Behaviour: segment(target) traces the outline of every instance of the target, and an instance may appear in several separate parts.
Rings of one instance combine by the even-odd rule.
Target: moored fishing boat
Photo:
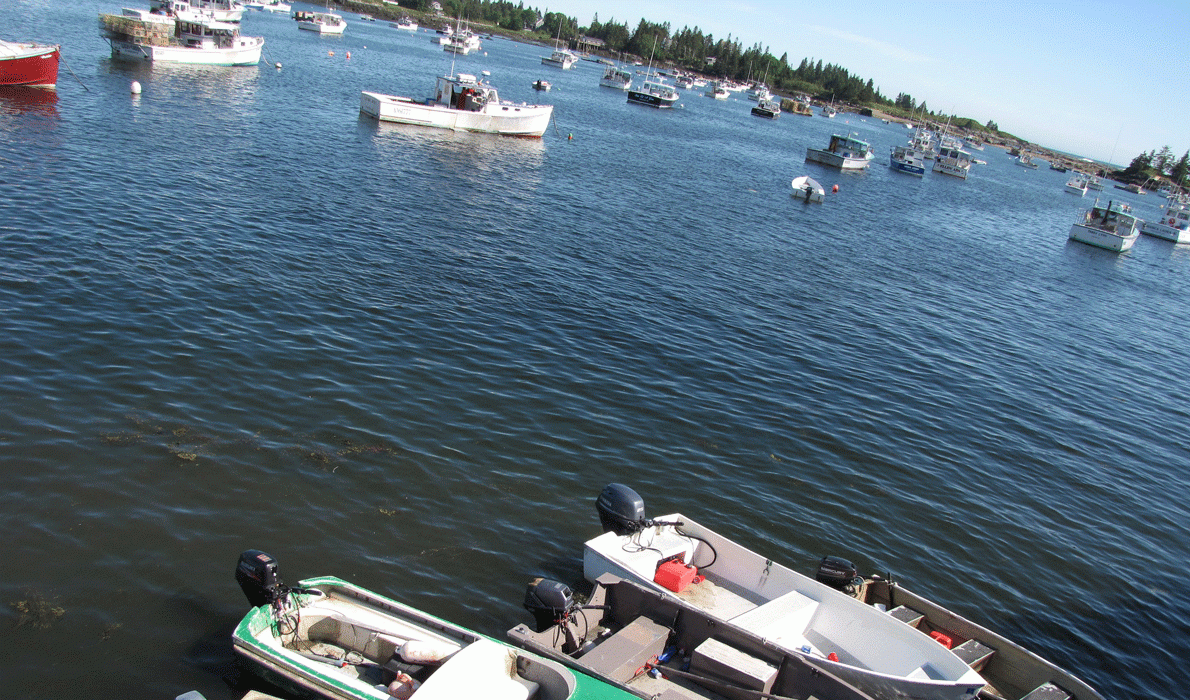
[[[1026,153],[1022,153],[1016,160],[1017,165],[1030,169],[1038,169],[1039,165],[1032,158],[1032,156]]]
[[[343,17],[332,12],[295,11],[293,17],[300,29],[317,32],[321,35],[340,35],[345,33],[347,24]]]
[[[890,168],[896,171],[920,177],[924,177],[925,169],[924,153],[909,145],[900,145],[892,148],[890,155]]]
[[[1090,245],[1118,252],[1126,251],[1132,247],[1139,235],[1136,217],[1131,214],[1131,207],[1122,203],[1109,201],[1106,206],[1100,206],[1097,201],[1092,208],[1082,213],[1077,221],[1070,226],[1069,239]]]
[[[729,624],[715,619],[694,606],[631,581],[608,575],[600,579],[586,604],[578,604],[568,586],[555,581],[537,579],[529,584],[523,604],[535,617],[535,626],[519,625],[508,632],[509,640],[523,648],[598,677],[640,697],[679,700],[719,700],[726,698],[787,700],[812,697],[821,700],[872,700],[868,695],[834,675],[812,665],[801,656],[781,649]]]
[[[397,29],[405,31],[417,32],[419,28],[419,25],[409,17],[403,17],[394,22],[390,22],[390,26]]]
[[[659,108],[672,108],[679,98],[679,94],[673,86],[666,84],[662,78],[647,75],[640,88],[629,88],[627,96],[627,102]]]
[[[60,58],[60,46],[27,42],[11,42],[0,40],[0,86],[18,86],[55,88]]]
[[[874,156],[869,144],[850,135],[844,136],[836,134],[831,137],[829,145],[824,149],[807,148],[806,162],[815,162],[842,169],[863,169],[868,167]]]
[[[387,95],[373,92],[361,92],[359,111],[378,120],[456,130],[529,137],[541,137],[548,125],[553,111],[553,105],[517,104],[501,101],[495,88],[472,75],[460,73],[452,76],[438,76],[435,95],[419,102],[407,97]]]
[[[825,196],[825,190],[817,181],[810,177],[803,175],[791,180],[792,196],[803,199],[808,203],[820,203],[824,202]]]
[[[757,116],[773,119],[779,118],[781,111],[780,105],[778,100],[771,96],[770,97],[759,101],[756,105],[751,108],[751,114]]]
[[[264,678],[290,691],[337,700],[386,700],[415,697],[419,700],[453,700],[459,698],[485,698],[498,700],[630,700],[634,696],[597,678],[573,670],[560,663],[499,642],[333,576],[305,579],[292,589],[281,583],[274,558],[257,550],[242,552],[235,575],[252,608],[232,632],[233,650]]]
[[[1171,194],[1160,216],[1151,221],[1146,220],[1142,227],[1142,232],[1148,235],[1171,241],[1175,243],[1190,243],[1190,212],[1186,204],[1182,203],[1176,196]]]
[[[897,619],[822,582],[803,575],[739,545],[678,513],[655,519],[646,519],[643,499],[627,486],[612,483],[602,491],[596,504],[605,533],[587,542],[584,548],[584,577],[592,582],[607,574],[634,581],[689,602],[717,620],[722,620],[788,651],[802,655],[807,661],[876,697],[907,697],[925,700],[970,700],[987,684],[983,678],[950,650]]]
[[[954,145],[941,145],[933,166],[933,171],[963,179],[967,179],[972,163],[971,154]]]
[[[104,36],[111,46],[112,56],[160,62],[228,66],[246,66],[259,64],[264,37],[246,37],[239,34],[239,24],[214,20],[208,12],[195,10],[188,3],[181,0],[171,0],[156,7],[168,9],[168,15],[156,10],[143,10],[124,8],[122,15],[100,14],[100,21]]]
[[[633,77],[632,73],[628,70],[622,67],[616,66],[608,66],[600,80],[600,86],[623,90],[627,90],[631,88]]]
[[[1068,193],[1075,194],[1081,197],[1085,195],[1088,188],[1088,182],[1086,176],[1081,174],[1076,174],[1069,179],[1064,186],[1064,190]]]
[[[727,100],[730,94],[722,81],[716,81],[718,80],[710,82],[706,91],[704,94],[708,97],[719,100]]]

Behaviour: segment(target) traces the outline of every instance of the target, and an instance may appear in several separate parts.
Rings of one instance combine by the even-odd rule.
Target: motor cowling
[[[640,529],[646,520],[644,500],[630,487],[617,483],[613,483],[606,486],[599,495],[596,505],[604,532],[613,531],[620,536],[630,535]]]
[[[816,580],[830,587],[850,595],[854,596],[862,580],[858,574],[857,568],[848,560],[834,556],[825,556],[820,563],[815,576]]]
[[[533,614],[535,621],[535,631],[540,633],[547,630],[566,617],[574,606],[573,591],[567,586],[557,581],[541,578],[537,578],[530,582],[527,588],[524,601],[524,607]]]
[[[254,549],[241,552],[236,570],[236,579],[252,607],[257,607],[274,603],[284,595],[284,586],[280,580],[277,561],[266,553]]]

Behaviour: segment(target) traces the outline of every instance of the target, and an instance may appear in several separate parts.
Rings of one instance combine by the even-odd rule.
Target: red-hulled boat
[[[11,42],[0,40],[0,86],[22,86],[54,88],[56,84],[60,54],[60,47],[56,45]]]

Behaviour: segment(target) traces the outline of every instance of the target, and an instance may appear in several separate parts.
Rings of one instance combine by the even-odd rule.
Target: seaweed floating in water
[[[64,608],[55,604],[43,595],[37,592],[29,592],[29,599],[9,603],[20,615],[16,625],[18,628],[28,625],[36,629],[47,629],[66,613]]]

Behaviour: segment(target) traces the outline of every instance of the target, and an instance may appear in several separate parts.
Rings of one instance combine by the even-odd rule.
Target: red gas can
[[[689,566],[678,560],[669,560],[661,564],[656,571],[654,581],[660,585],[674,592],[683,592],[691,583],[697,574],[697,567]]]

